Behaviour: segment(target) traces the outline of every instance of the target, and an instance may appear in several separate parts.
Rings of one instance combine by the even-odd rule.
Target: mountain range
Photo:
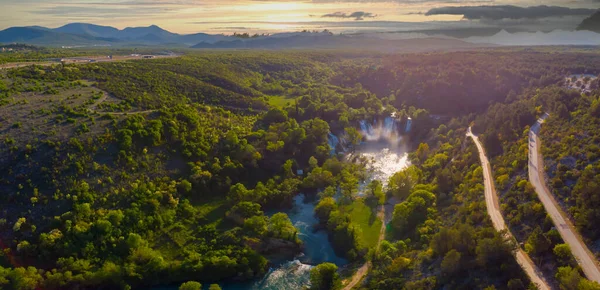
[[[203,33],[189,34],[183,35],[170,32],[155,25],[144,27],[130,27],[120,30],[114,27],[97,25],[84,23],[72,23],[61,27],[55,28],[49,28],[37,26],[21,27],[13,27],[0,31],[0,43],[23,43],[41,45],[60,45],[64,46],[83,45],[126,45],[130,44],[151,45],[173,45],[190,46],[202,42],[210,43],[220,41],[225,41],[233,38],[222,35],[212,35]]]
[[[475,44],[456,39],[431,37],[407,39],[384,39],[374,35],[333,35],[326,33],[299,33],[283,37],[274,36],[245,39],[239,39],[231,41],[221,41],[213,43],[203,42],[193,46],[191,48],[214,49],[324,49],[332,49],[336,48],[349,49],[364,49],[364,50],[416,52],[440,50],[451,50],[464,49],[476,47],[489,46],[485,44]]]
[[[142,45],[163,45],[211,49],[274,49],[297,48],[335,48],[372,49],[386,51],[417,51],[441,49],[459,49],[473,47],[474,45],[457,39],[439,38],[416,39],[409,41],[397,39],[383,39],[374,35],[334,35],[328,32],[288,32],[264,36],[248,38],[200,33],[183,35],[170,32],[155,25],[144,27],[130,27],[121,30],[113,27],[82,23],[73,23],[57,28],[48,28],[39,26],[15,27],[0,31],[0,43],[20,43],[49,46],[83,46],[104,45],[119,46]]]
[[[600,28],[600,11],[581,23],[577,30],[590,30],[577,32],[573,35],[568,35],[568,32],[550,32],[546,34],[533,32],[498,30],[494,28],[487,28],[420,30],[400,33],[372,33],[349,35],[334,35],[326,31],[318,33],[304,32],[287,32],[264,36],[245,38],[237,36],[213,35],[204,33],[188,34],[173,33],[154,25],[146,27],[129,27],[124,29],[85,23],[72,23],[56,28],[50,28],[38,26],[13,27],[0,31],[0,43],[18,43],[47,46],[159,46],[188,47],[210,49],[273,49],[296,48],[331,48],[372,49],[387,51],[417,51],[443,49],[460,49],[487,44],[514,45],[521,45],[538,41],[548,44],[552,43],[598,45],[588,40],[597,38]],[[412,33],[419,37],[406,37]],[[568,37],[555,37],[557,33]]]

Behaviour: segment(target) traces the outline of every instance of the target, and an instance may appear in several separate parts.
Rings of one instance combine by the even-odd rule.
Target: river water
[[[291,221],[299,229],[299,237],[304,243],[304,252],[294,260],[284,262],[270,269],[263,279],[244,283],[223,285],[223,290],[258,290],[301,289],[309,284],[310,269],[315,265],[325,262],[330,262],[335,264],[339,267],[346,265],[347,261],[335,254],[333,248],[329,242],[327,234],[324,230],[313,232],[313,226],[319,223],[314,214],[314,208],[316,204],[313,202],[304,203],[304,195],[301,194],[295,197],[294,207],[287,213]]]
[[[227,283],[220,286],[225,290],[297,290],[309,286],[310,270],[314,265],[325,262],[330,262],[342,267],[348,263],[346,260],[336,255],[325,231],[313,232],[313,226],[318,224],[318,220],[314,215],[315,202],[305,202],[303,194],[295,196],[293,208],[287,213],[291,221],[299,229],[299,238],[304,242],[304,250],[302,254],[291,261],[286,261],[272,267],[262,279],[241,283]],[[366,141],[359,146],[354,153],[344,154],[347,160],[358,158],[366,160],[366,164],[369,174],[369,179],[362,184],[362,188],[372,180],[376,179],[382,181],[385,187],[390,176],[405,168],[409,165],[407,149],[400,137],[397,123],[388,118],[378,123],[374,121],[370,123],[365,121],[361,122],[362,133]],[[330,146],[334,148],[339,144],[344,148],[344,138],[329,134]],[[392,203],[386,206],[386,222],[391,216]],[[332,154],[336,154],[336,149],[332,149]],[[410,129],[410,124],[405,128]]]
[[[294,260],[283,263],[271,269],[263,279],[248,283],[233,285],[224,285],[223,290],[254,290],[263,289],[270,290],[281,289],[290,290],[301,289],[309,284],[310,269],[315,265],[324,262],[332,262],[340,267],[347,264],[346,260],[337,256],[328,240],[327,232],[323,231],[313,232],[312,227],[319,222],[314,215],[315,203],[304,203],[304,196],[300,195],[295,198],[295,204],[293,208],[288,214],[291,220],[300,232],[299,238],[304,242],[305,249],[303,255]],[[365,141],[357,148],[355,152],[346,154],[345,159],[350,160],[357,158],[364,158],[369,174],[369,178],[362,186],[375,179],[380,180],[385,186],[390,176],[399,171],[409,166],[407,148],[401,137],[398,123],[389,117],[381,121],[368,122],[364,121],[360,123],[363,136]],[[343,138],[330,133],[329,138],[332,155],[336,153],[335,147],[345,147]],[[394,201],[386,206],[386,221],[390,220]],[[411,121],[406,126],[404,131],[410,131]]]
[[[300,232],[299,238],[304,242],[305,249],[303,255],[292,261],[285,262],[271,269],[262,280],[236,285],[224,285],[223,290],[256,290],[260,289],[273,290],[277,289],[294,290],[309,286],[309,280],[311,265],[316,265],[323,262],[332,262],[340,267],[347,264],[346,260],[337,256],[328,240],[327,232],[323,231],[313,232],[312,228],[319,222],[314,215],[315,203],[304,203],[304,196],[300,195],[295,198],[295,206],[288,214],[291,220]],[[380,180],[385,186],[390,176],[397,172],[402,170],[409,165],[407,148],[400,135],[397,122],[389,117],[380,122],[374,121],[370,123],[365,121],[361,122],[361,131],[366,141],[359,146],[354,153],[349,153],[344,156],[348,160],[355,158],[364,158],[369,174],[369,178],[362,186],[375,179]],[[332,154],[336,153],[335,149],[339,144],[344,146],[343,138],[330,133],[329,137]],[[390,205],[386,206],[386,221],[389,221],[393,207],[393,200]],[[410,130],[410,121],[406,127],[406,131]]]

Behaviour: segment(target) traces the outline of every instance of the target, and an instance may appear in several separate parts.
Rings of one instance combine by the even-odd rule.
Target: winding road
[[[487,211],[492,221],[494,228],[498,231],[504,231],[507,236],[514,240],[515,239],[507,228],[500,209],[498,196],[497,196],[491,171],[491,167],[482,145],[477,136],[474,135],[469,127],[467,135],[473,139],[479,152],[479,156],[482,164],[484,178],[485,196]],[[527,254],[522,248],[518,247],[515,256],[518,263],[528,276],[532,282],[541,290],[547,290],[551,289],[541,273]]]
[[[547,112],[531,127],[529,135],[529,179],[534,187],[539,199],[542,203],[564,241],[569,245],[573,255],[583,270],[587,278],[600,283],[600,270],[594,255],[586,246],[573,224],[562,210],[560,206],[547,187],[545,182],[543,160],[539,151],[541,146],[538,136],[541,125],[548,116]]]

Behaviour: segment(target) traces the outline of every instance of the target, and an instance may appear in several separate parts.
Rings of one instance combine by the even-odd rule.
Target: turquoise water
[[[311,202],[304,203],[304,195],[300,194],[294,198],[294,207],[287,213],[291,221],[299,229],[299,237],[304,243],[304,252],[294,260],[285,262],[270,269],[263,279],[249,282],[232,284],[222,284],[223,290],[275,290],[284,289],[288,290],[301,289],[309,284],[310,269],[315,265],[325,262],[329,262],[334,263],[340,267],[347,264],[346,260],[337,256],[328,240],[327,232],[323,231],[313,232],[313,226],[319,223],[314,214],[315,203]]]

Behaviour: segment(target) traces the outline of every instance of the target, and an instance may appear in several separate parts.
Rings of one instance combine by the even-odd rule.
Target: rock
[[[303,249],[303,245],[295,242],[281,239],[273,238],[255,239],[257,238],[247,238],[245,241],[246,245],[258,252],[264,255],[270,256],[273,258],[278,258],[287,257],[292,258],[301,253]]]

